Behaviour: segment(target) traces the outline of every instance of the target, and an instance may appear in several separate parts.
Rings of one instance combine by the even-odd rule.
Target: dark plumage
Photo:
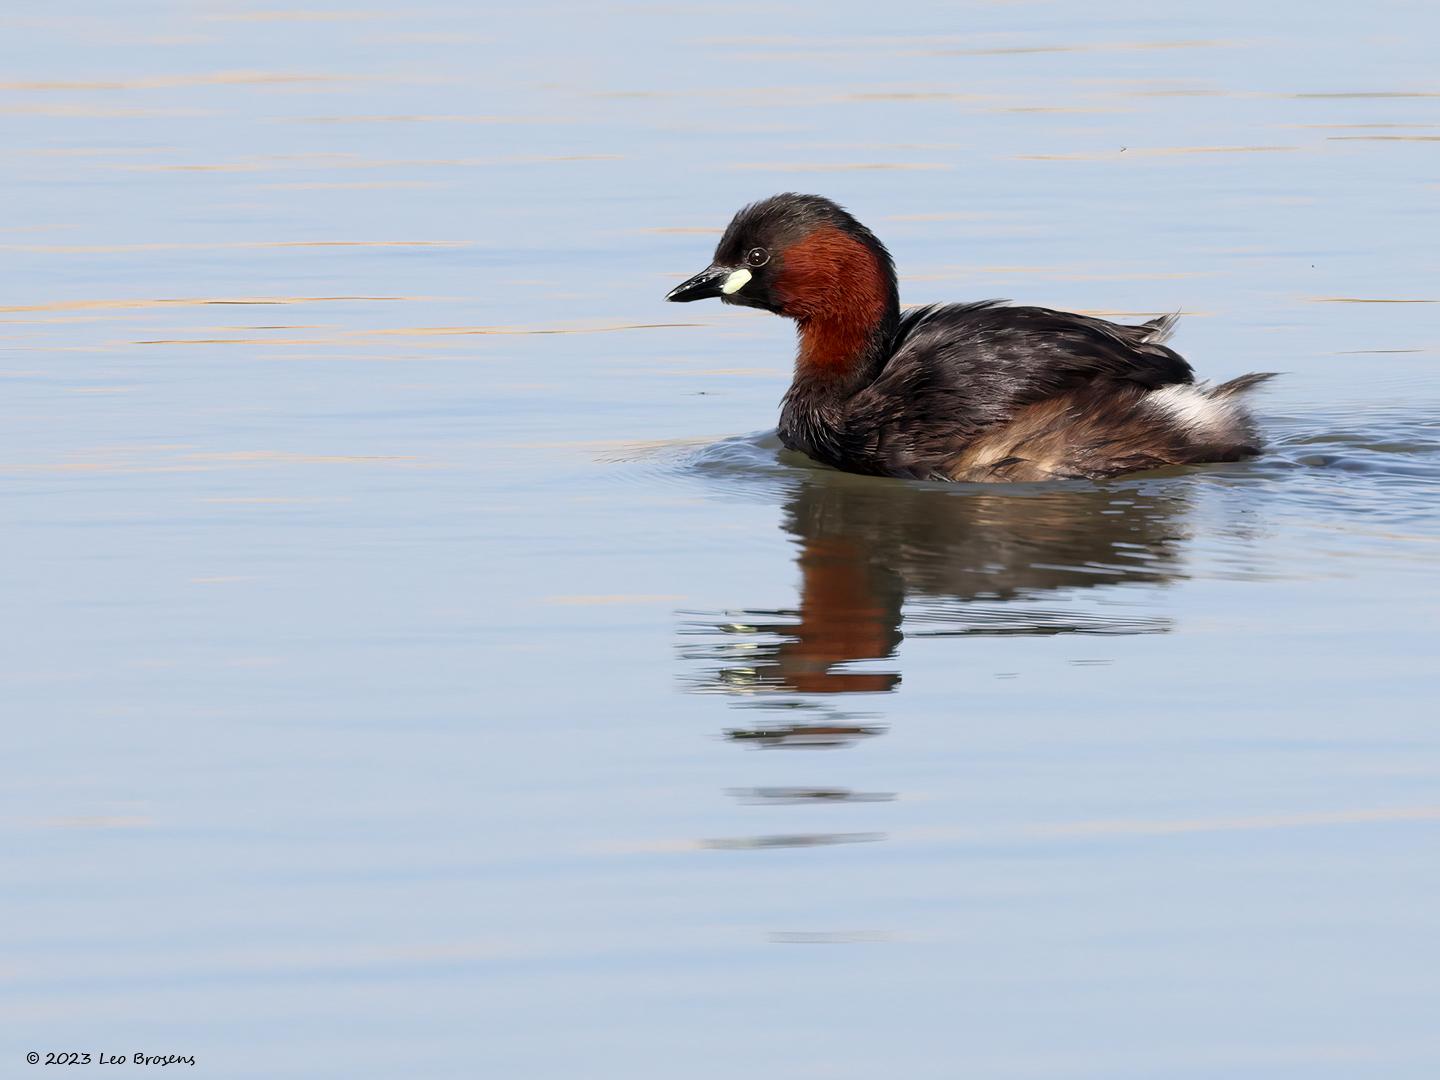
[[[1238,460],[1259,453],[1260,439],[1238,396],[1271,376],[1254,373],[1214,388],[1196,384],[1190,364],[1163,343],[1175,327],[1176,315],[1133,326],[1043,308],[1010,306],[998,301],[923,307],[901,316],[891,256],[875,236],[835,203],[817,196],[782,194],[743,209],[726,229],[711,266],[672,291],[668,298],[679,302],[711,297],[795,318],[800,339],[794,380],[784,399],[778,433],[785,444],[833,467],[860,473],[970,481],[1035,480],[1056,477],[1094,478],[1169,465]]]

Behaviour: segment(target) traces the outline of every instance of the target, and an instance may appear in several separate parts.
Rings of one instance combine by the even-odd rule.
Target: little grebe
[[[878,239],[839,205],[820,196],[786,193],[741,209],[724,232],[711,265],[670,292],[666,299],[680,303],[718,296],[725,303],[761,308],[796,320],[800,342],[792,385],[784,398],[778,432],[784,445],[841,470],[880,475],[962,481],[1026,481],[1056,478],[1096,478],[1171,465],[1242,460],[1259,452],[1260,440],[1241,396],[1271,374],[1248,374],[1214,387],[1196,383],[1189,363],[1163,344],[1177,320],[1173,314],[1135,327],[1045,308],[1008,306],[999,301],[927,306],[901,314],[893,259]]]

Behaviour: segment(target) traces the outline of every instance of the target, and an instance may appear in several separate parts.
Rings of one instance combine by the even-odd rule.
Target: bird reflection
[[[823,703],[826,695],[893,692],[902,676],[892,662],[904,636],[1127,634],[1165,632],[1168,620],[1129,613],[1115,587],[1138,583],[1160,583],[1178,577],[1187,505],[1175,486],[1160,481],[1005,489],[901,482],[809,469],[794,484],[783,509],[783,528],[795,538],[800,582],[797,608],[692,615],[682,626],[682,656],[695,664],[687,678],[691,691],[733,695],[738,705],[802,710],[793,723],[741,727],[727,732],[729,739],[761,745],[841,745],[881,731]]]
[[[1180,577],[1187,507],[1180,485],[1158,480],[1007,488],[912,483],[806,468],[787,474],[782,524],[795,543],[799,583],[795,608],[688,614],[680,629],[688,690],[726,695],[738,709],[759,710],[755,720],[725,730],[726,741],[755,749],[831,749],[857,745],[888,730],[873,716],[854,711],[854,702],[896,690],[902,679],[896,657],[904,637],[1159,633],[1170,629],[1168,620],[1138,613],[1131,585],[1156,585]],[[748,806],[830,807],[820,819],[853,828],[857,818],[841,804],[891,802],[898,792],[856,790],[812,781],[783,786],[730,788],[730,795]],[[836,830],[771,833],[700,840],[700,846],[713,851],[754,852],[883,841],[887,833]],[[885,938],[815,928],[773,932],[770,941],[823,943]],[[885,820],[879,813],[863,815],[866,822]],[[809,822],[818,812],[795,810]]]

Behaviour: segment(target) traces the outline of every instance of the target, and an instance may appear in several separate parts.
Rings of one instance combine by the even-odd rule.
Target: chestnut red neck
[[[885,359],[899,320],[898,290],[888,255],[877,241],[867,242],[833,226],[823,226],[783,252],[783,264],[773,286],[781,313],[796,319],[800,339],[795,374],[796,383],[811,382],[827,386],[854,387],[874,377]]]

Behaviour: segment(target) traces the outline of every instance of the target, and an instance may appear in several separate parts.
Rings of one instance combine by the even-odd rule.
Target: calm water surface
[[[195,1054],[194,1075],[221,1077],[1431,1078],[1440,1074],[1440,740],[1436,654],[1440,468],[1440,99],[1435,5],[1050,3],[421,6],[91,3],[11,6],[0,18],[4,212],[0,217],[0,568],[11,615],[0,667],[3,869],[0,1074],[24,1076],[30,1049]],[[1208,378],[1283,371],[1259,402],[1273,449],[1253,463],[1087,484],[954,488],[838,475],[781,451],[770,431],[791,361],[791,328],[759,313],[661,303],[741,203],[788,188],[843,200],[892,246],[907,303],[994,296],[1137,319],[1183,309],[1178,345]]]

